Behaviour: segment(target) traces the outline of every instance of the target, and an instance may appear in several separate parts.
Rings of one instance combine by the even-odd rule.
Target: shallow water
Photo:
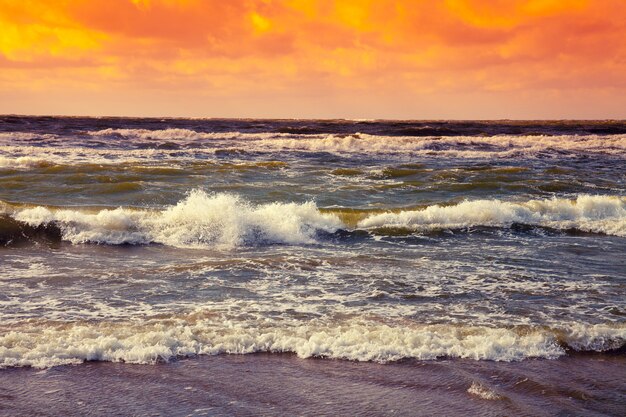
[[[165,364],[131,366],[113,363],[90,363],[76,367],[58,367],[42,371],[21,369],[4,370],[0,383],[0,414],[12,415],[65,416],[100,415],[171,416],[256,416],[260,415],[417,416],[474,415],[489,416],[515,415],[534,416],[621,416],[626,408],[624,377],[615,371],[626,367],[623,356],[568,357],[553,361],[535,360],[514,363],[464,360],[448,360],[386,364],[311,359],[305,360],[286,354],[207,356]]]
[[[603,352],[618,360],[614,372],[622,372],[626,335],[626,122],[436,122],[59,118],[0,116],[0,367],[47,367],[93,360],[143,364],[224,353],[289,352],[299,356],[381,362],[392,373],[406,365],[394,361],[460,360],[518,362],[538,358],[561,361],[580,351],[577,364]],[[598,392],[612,389],[598,382]]]

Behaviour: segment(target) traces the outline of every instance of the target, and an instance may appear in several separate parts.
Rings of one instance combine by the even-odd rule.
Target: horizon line
[[[473,122],[626,122],[626,118],[538,118],[477,118],[473,119],[451,118],[427,118],[423,119],[415,118],[400,118],[396,119],[388,118],[358,118],[338,117],[334,118],[298,117],[261,117],[247,116],[243,117],[225,116],[166,116],[106,115],[32,114],[8,113],[1,113],[0,117],[40,117],[63,118],[117,119],[149,119],[192,120],[258,120],[285,121],[289,120],[298,121],[342,121],[365,122]]]

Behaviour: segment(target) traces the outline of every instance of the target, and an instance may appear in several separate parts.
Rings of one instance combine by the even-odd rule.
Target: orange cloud
[[[2,112],[109,113],[251,116],[486,117],[597,117],[600,109],[609,117],[625,117],[626,57],[626,2],[617,0],[178,0],[0,0],[0,95]],[[189,103],[182,110],[178,102]]]

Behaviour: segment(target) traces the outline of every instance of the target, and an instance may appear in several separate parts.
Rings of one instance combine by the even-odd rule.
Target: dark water
[[[549,363],[546,379],[565,378],[571,366],[592,367],[601,359],[614,363],[585,395],[598,396],[613,392],[612,381],[625,373],[623,360],[626,332],[626,123],[613,121],[567,122],[508,122],[228,120],[21,117],[0,116],[0,367],[6,376],[31,379],[13,367],[40,368],[91,361],[120,362],[120,369],[188,357],[184,370],[201,355],[265,352],[294,353],[298,356],[375,362],[379,374],[398,375],[423,363],[450,363],[523,370],[531,363]],[[468,384],[454,385],[455,399],[481,395],[480,380],[473,395]],[[591,406],[600,413],[615,414],[622,405],[612,397],[606,407]],[[541,408],[541,394],[532,389],[525,394]],[[584,410],[584,403],[573,402],[563,410]],[[492,401],[511,405],[496,395]],[[140,369],[166,370],[158,366]]]

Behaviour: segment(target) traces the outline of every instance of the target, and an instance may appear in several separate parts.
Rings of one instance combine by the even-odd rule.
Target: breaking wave
[[[293,323],[268,320],[262,323],[240,321],[198,313],[132,322],[69,323],[35,322],[0,334],[0,367],[31,366],[41,368],[59,365],[78,364],[87,361],[107,361],[146,364],[199,355],[244,354],[259,352],[291,352],[303,358],[317,357],[365,361],[387,362],[404,359],[433,360],[440,358],[464,358],[476,360],[516,361],[532,358],[554,359],[567,354],[569,350],[585,352],[603,352],[622,349],[626,341],[626,327],[617,324],[597,325],[585,325],[575,324],[553,328],[523,326],[507,328],[447,325],[389,324],[359,319],[347,319],[332,323],[317,321]]]
[[[78,209],[43,207],[18,207],[7,204],[0,205],[0,243],[6,244],[43,236],[53,240],[61,239],[75,244],[92,243],[117,245],[124,244],[160,244],[177,247],[202,248],[215,246],[230,247],[259,244],[314,244],[320,233],[363,230],[376,234],[384,234],[388,231],[425,232],[447,229],[465,229],[480,226],[506,228],[519,224],[563,230],[572,230],[626,237],[626,197],[580,195],[574,200],[558,198],[520,202],[493,200],[466,201],[452,206],[435,205],[416,210],[381,212],[364,210],[353,214],[340,210],[320,210],[315,203],[277,203],[254,205],[235,195],[227,194],[209,194],[199,190],[195,190],[177,204],[161,210],[150,210],[129,208],[105,209]]]
[[[108,129],[88,132],[85,137],[81,136],[60,139],[55,137],[40,138],[39,142],[34,142],[29,134],[16,132],[9,136],[0,134],[0,151],[5,158],[25,156],[45,158],[49,155],[62,154],[66,163],[73,161],[80,164],[86,153],[113,164],[119,158],[126,160],[125,152],[140,151],[136,158],[147,159],[154,158],[175,160],[181,157],[192,157],[198,152],[210,155],[230,150],[265,153],[288,152],[317,153],[322,152],[353,155],[405,155],[469,159],[496,158],[506,159],[527,158],[564,158],[585,155],[612,155],[618,157],[626,157],[626,134],[601,135],[519,136],[512,135],[480,136],[380,136],[361,133],[351,134],[302,134],[278,133],[205,132],[183,129],[148,130],[144,129]],[[173,157],[171,150],[178,150]],[[48,144],[52,147],[39,147]]]
[[[6,157],[0,155],[0,169],[6,168],[13,169],[23,169],[38,168],[47,167],[53,165],[53,163],[46,159],[42,157],[25,156],[15,157]]]
[[[499,135],[482,137],[470,136],[380,136],[361,133],[349,134],[301,134],[279,133],[204,132],[185,129],[148,130],[144,129],[106,129],[88,133],[94,136],[121,137],[132,139],[144,139],[178,141],[219,140],[242,140],[247,146],[247,150],[300,151],[350,153],[404,153],[408,152],[429,155],[476,158],[488,156],[506,157],[525,156],[536,156],[551,152],[553,157],[561,152],[615,154],[626,154],[626,134],[608,135],[584,135],[580,136],[568,135],[553,136]]]
[[[314,203],[276,203],[254,206],[237,196],[226,194],[211,195],[197,189],[179,203],[164,210],[143,210],[124,208],[97,210],[54,209],[41,206],[21,209],[11,214],[12,218],[32,228],[51,223],[61,230],[62,239],[73,243],[130,244],[143,244],[156,243],[178,247],[235,246],[261,242],[294,244],[314,242],[314,235],[318,230],[332,232],[342,226],[336,216],[321,213]]]
[[[106,137],[136,139],[142,139],[180,141],[208,140],[215,139],[259,139],[268,137],[287,136],[287,134],[275,133],[243,133],[234,131],[232,132],[200,132],[188,129],[180,128],[173,128],[157,130],[139,129],[119,129],[109,128],[101,130],[88,132],[89,135],[97,137]]]
[[[573,229],[588,232],[620,236],[626,236],[626,198],[611,196],[596,196],[582,195],[573,200],[557,198],[519,202],[509,202],[497,200],[485,200],[467,201],[451,206],[433,205],[420,210],[403,211],[398,213],[388,212],[367,217],[359,222],[358,226],[365,229],[382,228],[404,228],[417,231],[437,229],[457,229],[477,226],[508,227],[516,223],[559,229]]]
[[[501,136],[479,137],[464,136],[448,137],[385,137],[362,134],[353,135],[333,135],[290,138],[278,138],[264,139],[258,142],[262,147],[283,150],[347,153],[408,153],[417,155],[462,158],[480,158],[491,157],[504,158],[527,157],[547,157],[566,156],[570,154],[603,154],[626,155],[626,135],[596,136]]]

